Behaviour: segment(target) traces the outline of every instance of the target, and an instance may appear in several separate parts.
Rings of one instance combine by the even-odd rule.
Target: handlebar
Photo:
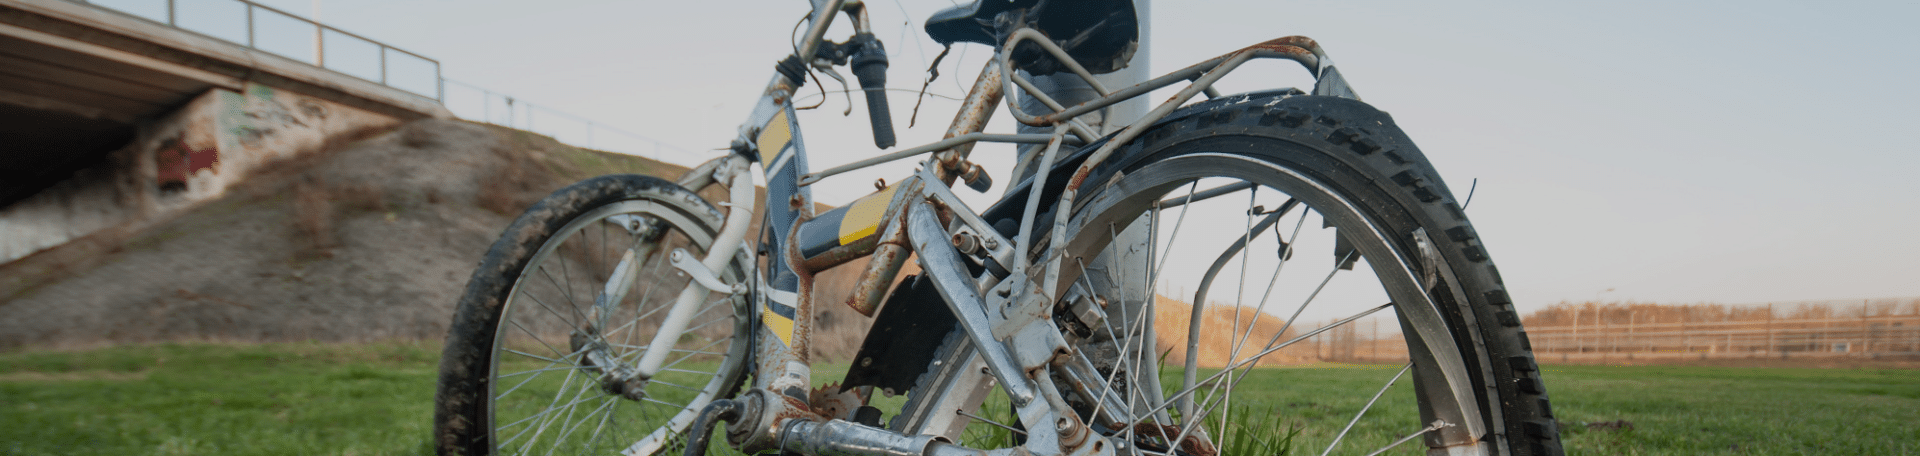
[[[851,68],[864,93],[867,105],[876,147],[886,149],[895,145],[896,141],[885,91],[886,75],[888,60],[884,49],[879,40],[869,33],[863,33],[855,36],[851,44],[855,44],[859,50],[849,57]]]

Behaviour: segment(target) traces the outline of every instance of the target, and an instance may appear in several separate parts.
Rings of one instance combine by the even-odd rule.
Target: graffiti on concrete
[[[175,192],[187,190],[189,178],[202,170],[218,173],[219,152],[217,147],[195,148],[178,138],[164,140],[154,155],[157,173],[157,181],[159,189],[164,192]]]

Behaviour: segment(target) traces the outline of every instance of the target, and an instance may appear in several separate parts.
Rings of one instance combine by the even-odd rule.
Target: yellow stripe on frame
[[[791,347],[791,341],[794,331],[794,321],[778,314],[769,309],[763,309],[762,318],[763,322],[766,326],[782,343],[785,346]]]
[[[893,198],[897,185],[889,186],[877,193],[861,199],[853,203],[848,209],[840,221],[838,233],[840,245],[847,245],[875,233],[882,217]]]
[[[772,166],[775,160],[791,140],[791,129],[786,111],[783,109],[775,115],[763,129],[756,142],[759,152],[760,160],[763,166]]]

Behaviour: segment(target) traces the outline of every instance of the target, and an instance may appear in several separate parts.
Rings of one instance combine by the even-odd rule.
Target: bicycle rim
[[[496,454],[608,453],[653,454],[679,447],[681,434],[707,402],[731,393],[738,385],[748,345],[735,337],[743,322],[738,300],[719,293],[705,294],[687,331],[674,345],[672,355],[637,400],[611,391],[600,377],[610,368],[589,362],[594,354],[628,368],[637,362],[672,303],[690,279],[667,263],[674,248],[699,256],[710,248],[717,228],[691,215],[689,211],[658,200],[624,200],[590,209],[562,227],[536,251],[511,288],[495,335],[487,417]],[[621,306],[595,306],[595,300],[628,249],[651,252],[633,260],[640,273]],[[664,233],[640,234],[641,217],[650,217]],[[735,280],[743,274],[737,267],[721,272],[727,280]]]
[[[1375,221],[1382,201],[1359,201],[1322,178],[1259,154],[1191,151],[1163,155],[1131,169],[1086,199],[1069,225],[1058,287],[1066,332],[1078,348],[1076,358],[1058,370],[1061,385],[1080,385],[1070,394],[1083,417],[1101,424],[1099,430],[1148,453],[1201,455],[1268,451],[1415,454],[1431,447],[1453,446],[1456,454],[1483,454],[1490,449],[1476,444],[1501,417],[1486,395],[1485,352],[1429,293],[1440,279],[1417,248],[1419,233],[1397,232]],[[1357,325],[1382,325],[1405,334],[1392,364],[1367,366],[1332,364],[1360,357],[1329,342],[1354,339]],[[1237,187],[1247,187],[1204,199],[1195,197]],[[1378,362],[1381,341],[1369,346]]]

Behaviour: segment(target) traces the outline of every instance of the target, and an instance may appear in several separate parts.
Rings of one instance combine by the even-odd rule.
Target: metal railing
[[[311,19],[247,0],[227,0],[241,5],[244,10],[244,38],[239,40],[218,36],[218,32],[181,25],[185,18],[177,0],[164,0],[164,10],[156,17],[150,17],[136,10],[108,4],[124,4],[128,2],[108,2],[97,0],[69,0],[147,20],[287,58],[311,63],[316,66],[344,75],[443,101],[444,97],[444,85],[441,79],[441,64],[436,60],[365,37],[317,22]],[[310,58],[260,46],[261,34],[256,24],[264,19],[279,20],[291,20],[313,28],[312,54]],[[377,51],[377,69],[373,75],[353,74],[348,68],[330,67],[327,62],[327,39],[330,34],[372,45]],[[395,85],[389,61],[396,53],[432,65],[432,88],[411,88]],[[197,11],[210,12],[211,8]]]
[[[237,23],[244,14],[244,30],[222,35],[216,28],[221,24],[216,9],[224,3],[213,1],[197,1],[192,8],[181,8],[181,0],[66,0],[95,7],[314,65],[344,75],[432,98],[460,118],[530,131],[550,136],[562,142],[592,149],[649,157],[655,160],[690,166],[703,160],[704,154],[668,144],[652,138],[476,86],[442,77],[440,63],[436,60],[275,8],[245,0],[227,0],[245,10],[226,19]],[[328,34],[368,44],[377,52],[377,68],[372,75],[354,74],[350,65],[343,67],[340,60],[328,61]],[[263,37],[268,41],[287,38],[284,27],[264,27],[274,33],[262,34],[261,22],[290,20],[313,29],[311,56],[296,55],[281,47],[263,46]],[[432,65],[431,88],[416,90],[395,84],[388,57],[397,55],[411,58]],[[476,92],[479,97],[448,97],[448,83]],[[200,26],[190,24],[197,17],[206,22]]]
[[[536,104],[471,84],[443,78],[443,83],[462,89],[454,91],[442,101],[449,111],[464,119],[524,130],[553,137],[561,142],[586,148],[646,157],[659,161],[688,166],[696,165],[709,155],[666,143],[645,135],[614,127],[590,119]]]

